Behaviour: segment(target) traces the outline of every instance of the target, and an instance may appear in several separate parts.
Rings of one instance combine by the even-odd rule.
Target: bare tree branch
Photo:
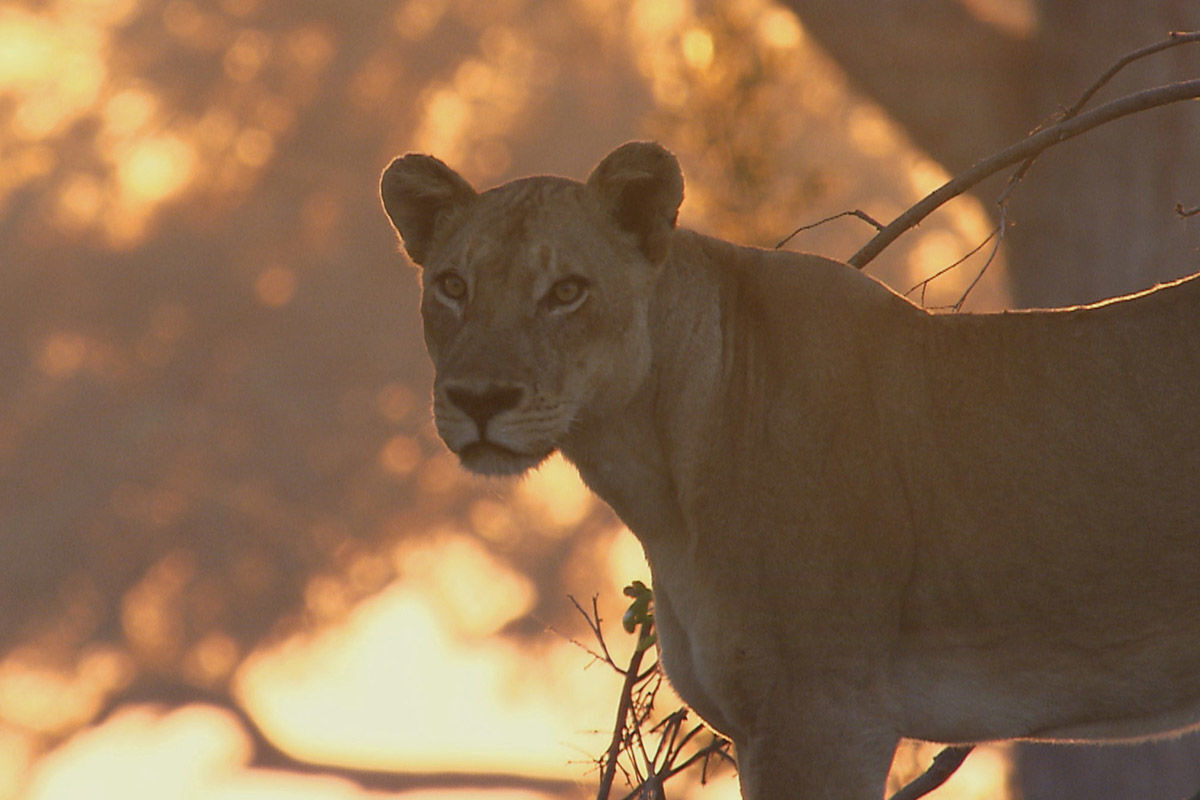
[[[1087,112],[1042,129],[1023,140],[981,161],[932,192],[893,221],[849,259],[848,263],[861,269],[904,232],[916,225],[941,205],[1007,167],[1036,155],[1051,147],[1111,121],[1151,108],[1200,97],[1200,79],[1170,84],[1131,94]]]
[[[598,598],[594,595],[591,602],[592,610],[589,614],[574,596],[568,595],[575,608],[586,621],[594,637],[600,645],[601,652],[599,653],[575,639],[558,632],[551,626],[550,630],[585,652],[598,662],[605,663],[621,675],[627,674],[613,659],[608,649],[601,627],[601,620],[598,608]]]
[[[597,760],[601,773],[596,800],[609,800],[616,775],[620,770],[632,788],[626,799],[661,800],[665,797],[664,785],[669,779],[699,763],[703,766],[702,780],[707,777],[707,766],[712,757],[732,761],[729,754],[730,742],[715,734],[705,747],[695,748],[695,738],[707,729],[702,725],[694,725],[685,732],[689,711],[683,706],[650,726],[657,694],[663,679],[657,662],[641,671],[643,656],[655,643],[652,591],[642,583],[636,581],[624,590],[633,600],[622,621],[627,632],[636,634],[636,646],[627,666],[618,669],[624,676],[613,732],[606,753]],[[606,653],[597,613],[589,614],[576,603]],[[647,738],[656,737],[649,747]]]
[[[956,302],[946,308],[958,312],[967,298],[986,272],[997,255],[1007,227],[1007,205],[1016,186],[1021,182],[1040,154],[1040,150],[1026,158],[1017,170],[1010,176],[1005,188],[996,200],[999,222],[986,239],[960,259],[917,284],[905,293],[906,296],[917,289],[921,288],[921,306],[925,305],[924,298],[929,282],[945,274],[961,264],[995,236],[995,243],[984,264]],[[1058,123],[1077,117],[1090,99],[1126,66],[1138,60],[1179,45],[1200,41],[1200,32],[1172,32],[1167,39],[1133,52],[1121,58],[1087,88],[1074,104],[1056,117]],[[1034,134],[1046,128],[1044,123],[1034,130]],[[1181,204],[1177,204],[1176,211],[1183,217]]]
[[[1093,96],[1129,64],[1146,57],[1180,45],[1200,41],[1200,32],[1177,32],[1170,33],[1167,39],[1128,54],[1120,59],[1087,88],[1072,106],[1056,117],[1057,121],[1061,122],[1077,117]],[[1022,180],[1037,158],[1039,151],[1026,159],[1019,169],[1014,172],[997,201],[1002,211],[1016,185]],[[1045,124],[1038,126],[1034,133],[1046,128]]]
[[[973,746],[957,746],[944,748],[934,759],[930,767],[920,776],[905,786],[892,796],[891,800],[915,800],[928,794],[946,782],[960,766],[973,749]]]
[[[100,725],[123,708],[138,705],[150,705],[172,710],[196,703],[214,707],[232,715],[252,743],[251,756],[245,767],[285,771],[293,774],[346,780],[367,792],[402,792],[420,790],[478,790],[510,789],[561,795],[575,786],[572,781],[510,773],[439,772],[431,773],[365,768],[309,761],[291,755],[274,743],[262,730],[255,719],[225,692],[204,689],[166,678],[145,677],[111,698],[97,716],[94,724]]]
[[[1200,42],[1200,31],[1183,32],[1179,31],[1174,31],[1169,34],[1167,39],[1135,51],[1119,59],[1084,92],[1072,107],[1063,114],[1063,118],[1070,118],[1076,116],[1096,93],[1123,69],[1130,64],[1143,58],[1186,43]]]
[[[597,800],[607,800],[610,794],[620,754],[626,740],[626,723],[633,705],[633,690],[638,678],[641,662],[647,650],[636,646],[625,671],[625,676],[619,699],[617,713],[610,745],[602,760],[603,770],[597,795]],[[649,628],[653,622],[641,622],[638,629],[638,641],[649,634]]]

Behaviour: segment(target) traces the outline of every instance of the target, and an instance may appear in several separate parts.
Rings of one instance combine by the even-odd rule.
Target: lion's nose
[[[488,385],[483,387],[449,386],[445,389],[447,398],[475,421],[481,435],[485,435],[488,421],[501,412],[515,408],[522,400],[524,393],[519,386]]]

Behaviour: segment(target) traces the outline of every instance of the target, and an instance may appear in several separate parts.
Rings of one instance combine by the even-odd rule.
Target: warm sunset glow
[[[685,0],[637,0],[633,5],[632,19],[643,35],[650,37],[657,36],[664,37],[677,32],[693,13],[690,3]]]
[[[380,453],[380,463],[389,472],[402,477],[409,475],[420,463],[422,454],[419,444],[409,436],[397,435],[387,441]]]
[[[797,47],[801,42],[803,35],[803,29],[793,13],[788,10],[776,7],[764,12],[759,23],[759,34],[765,44],[772,47],[783,49],[789,49]]]
[[[927,272],[931,265],[952,263],[962,255],[960,239],[948,231],[934,231],[920,236],[909,255],[909,274],[917,280]]]
[[[266,130],[250,128],[241,132],[234,141],[234,152],[237,158],[246,165],[252,167],[260,167],[266,164],[272,155],[274,148],[274,140]]]
[[[227,49],[223,60],[224,68],[229,77],[238,82],[247,82],[255,78],[271,53],[272,41],[263,32],[252,30],[244,30],[238,34],[232,45]]]
[[[447,0],[404,0],[399,6],[393,17],[393,23],[397,31],[406,39],[413,41],[417,41],[426,37],[445,13],[447,8]]]
[[[707,69],[712,63],[714,55],[714,43],[710,33],[700,28],[694,28],[687,31],[683,36],[682,43],[684,58],[690,68],[697,70]]]
[[[64,177],[54,221],[74,235],[96,230],[116,248],[132,248],[146,233],[162,206],[198,184],[211,192],[237,192],[246,190],[251,172],[263,169],[275,153],[277,137],[295,124],[295,105],[288,98],[264,95],[255,85],[279,59],[293,59],[298,71],[321,71],[331,56],[332,45],[326,32],[316,27],[298,28],[281,44],[257,29],[227,30],[221,16],[185,0],[165,2],[161,18],[168,36],[199,50],[223,49],[223,75],[231,85],[247,86],[238,94],[223,92],[195,118],[164,108],[164,99],[145,81],[110,75],[110,47],[121,26],[139,10],[136,1],[66,0],[39,14],[0,5],[0,95],[11,112],[0,119],[0,129],[11,141],[0,152],[0,209],[13,191],[47,174],[55,166],[54,151],[41,144],[70,134],[73,125],[93,118],[101,123],[95,139],[97,162],[93,170]],[[243,120],[227,106],[254,105],[254,120]],[[251,8],[227,1],[222,8],[235,17]],[[233,161],[218,168],[212,161],[228,159]]]
[[[110,649],[99,649],[85,655],[71,668],[41,661],[35,651],[19,650],[0,661],[0,720],[27,731],[42,733],[61,733],[87,721],[99,708],[106,693],[121,686],[128,680],[132,665],[123,654]]]
[[[378,411],[387,421],[393,424],[401,422],[416,408],[417,401],[412,390],[402,384],[392,383],[383,387],[376,395],[375,404]]]
[[[585,770],[569,763],[580,755],[568,742],[587,746],[588,737],[580,732],[604,726],[614,685],[601,674],[582,673],[588,659],[567,642],[553,643],[539,655],[525,654],[510,644],[484,638],[459,638],[447,629],[430,601],[439,595],[397,585],[353,613],[343,628],[307,643],[293,643],[274,653],[252,658],[241,671],[241,691],[249,708],[278,742],[295,753],[366,767],[429,770],[514,771],[538,776],[580,776]]]
[[[11,726],[0,726],[0,798],[17,798],[22,787],[23,777],[36,758],[34,736],[18,730]]]
[[[469,120],[470,109],[467,100],[452,89],[446,88],[434,92],[427,101],[427,127],[423,134],[431,145],[429,149],[440,151],[461,135]],[[437,144],[442,144],[443,148],[438,148]]]
[[[909,179],[914,192],[923,196],[933,191],[950,179],[949,173],[940,165],[926,158],[920,158],[913,159],[909,168]]]
[[[256,296],[260,303],[268,307],[277,308],[288,304],[296,292],[297,278],[293,271],[284,267],[275,266],[264,270],[256,279],[254,288]]]
[[[104,199],[103,190],[99,182],[90,176],[80,175],[72,179],[63,186],[59,198],[59,221],[66,229],[76,229],[85,228],[93,222],[101,212]]]
[[[183,631],[179,630],[176,605],[181,602],[182,594],[196,567],[193,559],[183,552],[177,552],[159,561],[126,596],[123,604],[122,625],[130,642],[143,656],[155,661],[164,661],[176,656],[182,644]],[[158,512],[171,514],[167,508]]]
[[[899,136],[895,127],[880,110],[868,105],[863,104],[854,108],[848,119],[848,129],[854,143],[866,156],[880,158],[892,155],[900,146]]]
[[[494,584],[505,573],[479,563],[480,554],[463,538],[405,556],[411,575],[353,612],[347,623],[312,640],[299,639],[248,660],[238,682],[248,707],[279,743],[291,751],[364,767],[430,770],[509,771],[588,782],[588,759],[604,739],[617,679],[599,667],[585,670],[590,659],[575,646],[549,633],[534,650],[524,651],[486,635],[505,617],[522,613],[512,604],[482,629],[469,617],[513,594],[502,585],[472,586],[476,580]],[[646,573],[638,542],[626,532],[616,539],[609,587]],[[737,783],[728,776],[701,790],[695,784],[689,796],[711,800],[732,800],[738,796]],[[444,607],[447,598],[476,609],[468,613]],[[459,795],[441,792],[416,795],[441,800]],[[678,702],[664,688],[661,700],[667,708]],[[629,642],[614,638],[612,644],[624,651]]]
[[[1038,4],[1033,0],[961,0],[964,6],[979,19],[994,26],[1009,35],[1021,38],[1029,38],[1036,32],[1038,25]]]
[[[33,777],[26,796],[30,800],[64,800],[86,797],[163,798],[181,796],[187,787],[211,787],[247,758],[248,742],[232,718],[211,708],[192,706],[164,715],[147,708],[122,710],[103,726],[79,737],[44,761]]]
[[[363,791],[344,779],[295,775],[276,770],[248,769],[244,766],[249,755],[249,741],[232,716],[208,706],[190,706],[171,712],[145,706],[127,709],[44,760],[19,796],[23,800],[77,800],[81,798],[133,800],[158,800],[181,797],[209,800],[368,800],[381,797],[379,793]],[[407,800],[547,800],[548,795],[517,790],[411,791],[401,795]],[[0,733],[0,767],[10,763],[21,769],[24,757],[20,742],[14,739],[10,746]],[[0,797],[16,796],[5,792],[8,772],[0,768]]]
[[[123,137],[139,132],[152,121],[159,107],[157,98],[145,91],[136,89],[128,89],[116,93],[104,104],[103,113],[106,130],[113,137]]]
[[[555,454],[527,476],[517,487],[516,499],[528,509],[543,516],[542,523],[551,527],[561,528],[565,534],[581,521],[591,508],[595,500],[582,482],[575,468],[559,454]]]
[[[0,51],[0,82],[6,85],[29,84],[38,81],[49,69],[54,54],[52,33],[32,15],[24,13],[14,8],[5,8],[0,13],[0,33],[5,44]]]
[[[179,192],[190,181],[195,165],[195,155],[193,149],[185,142],[173,136],[157,136],[132,143],[120,160],[118,170],[118,180],[120,188],[127,196],[129,202],[136,204],[151,204],[160,202]]]
[[[33,140],[53,135],[75,120],[98,99],[107,74],[104,58],[105,39],[84,16],[71,16],[69,5],[59,19],[50,19],[9,7],[0,7],[0,82],[0,94],[12,96],[17,102],[14,131],[22,139]]]
[[[48,376],[58,378],[66,377],[82,367],[88,355],[89,344],[86,338],[79,334],[63,331],[51,335],[44,341],[37,359],[38,367]]]
[[[481,638],[497,633],[505,624],[526,614],[532,606],[535,596],[529,581],[491,555],[471,537],[450,531],[434,533],[430,540],[415,543],[403,542],[396,548],[395,557],[399,574],[407,586],[439,599],[438,609],[441,622],[466,637]]]

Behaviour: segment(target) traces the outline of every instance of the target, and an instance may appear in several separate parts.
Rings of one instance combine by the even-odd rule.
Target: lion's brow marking
[[[526,178],[498,188],[494,197],[496,206],[486,223],[487,239],[495,243],[495,250],[488,248],[490,256],[504,266],[504,271],[515,277],[520,277],[522,262],[534,266],[538,275],[554,275],[559,262],[558,250],[543,239],[547,224],[545,210],[569,201],[567,197],[570,184],[566,180],[547,178]]]

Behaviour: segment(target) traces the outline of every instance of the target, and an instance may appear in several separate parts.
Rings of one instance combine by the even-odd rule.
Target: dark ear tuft
[[[599,194],[602,204],[619,227],[636,235],[642,251],[652,263],[661,262],[666,256],[683,194],[683,180],[678,163],[671,153],[656,143],[632,142],[621,146],[601,161],[588,178],[587,184]]]
[[[439,222],[445,219],[448,213],[467,204],[476,197],[475,191],[464,179],[438,159],[427,155],[409,154],[395,160],[386,168],[381,178],[381,197],[385,210],[412,260],[418,264],[423,264],[436,233]]]

